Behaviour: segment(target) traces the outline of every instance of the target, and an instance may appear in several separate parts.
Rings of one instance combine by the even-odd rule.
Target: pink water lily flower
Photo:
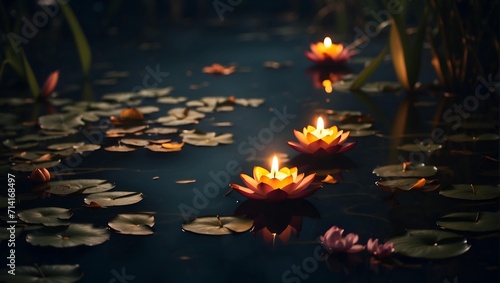
[[[367,243],[367,249],[369,253],[378,258],[384,258],[392,254],[394,251],[393,243],[389,243],[379,244],[378,239],[372,240],[374,239],[370,238]]]
[[[344,238],[342,235],[345,230],[333,225],[324,235],[320,236],[321,243],[328,253],[343,253],[341,252],[350,253],[356,253],[361,251],[365,249],[365,246],[357,244],[359,237],[357,234],[351,233],[347,234]]]

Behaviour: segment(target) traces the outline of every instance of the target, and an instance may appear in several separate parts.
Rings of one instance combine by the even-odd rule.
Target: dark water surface
[[[180,153],[156,153],[143,149],[128,153],[107,152],[101,149],[84,157],[78,168],[100,168],[105,170],[63,178],[100,178],[116,182],[115,190],[136,191],[144,193],[143,201],[131,206],[78,210],[71,221],[91,223],[103,228],[116,214],[148,211],[155,212],[154,234],[150,236],[121,235],[112,231],[110,240],[98,246],[61,249],[31,246],[24,241],[25,233],[19,235],[16,264],[80,264],[85,274],[81,282],[281,282],[369,282],[498,282],[499,247],[498,233],[457,232],[466,237],[472,246],[467,253],[453,258],[438,260],[422,260],[396,256],[404,265],[390,268],[379,266],[377,271],[370,267],[368,254],[362,251],[357,258],[341,257],[320,261],[313,259],[319,248],[318,237],[333,225],[344,228],[346,233],[358,233],[362,245],[370,238],[378,238],[383,241],[408,229],[439,229],[435,222],[441,215],[461,211],[498,211],[498,201],[472,202],[443,198],[438,192],[398,194],[392,197],[374,184],[379,178],[371,173],[376,166],[400,163],[399,155],[408,160],[408,153],[396,150],[396,146],[413,142],[415,138],[429,138],[434,127],[442,127],[447,134],[466,132],[461,128],[454,132],[446,124],[432,125],[441,102],[446,110],[464,98],[445,98],[438,92],[424,91],[412,97],[403,91],[366,94],[345,93],[335,90],[330,94],[314,87],[313,78],[307,70],[312,66],[303,55],[310,43],[319,39],[308,35],[303,24],[259,30],[267,39],[243,41],[240,36],[257,31],[247,28],[178,28],[163,32],[154,41],[160,44],[160,49],[144,51],[137,49],[141,42],[122,35],[90,41],[95,54],[94,66],[106,66],[91,72],[95,80],[108,70],[128,71],[130,75],[111,86],[93,85],[94,100],[109,92],[127,92],[142,84],[148,67],[170,73],[158,86],[174,86],[173,96],[187,96],[189,100],[210,96],[234,96],[238,98],[265,98],[264,104],[256,108],[237,106],[233,112],[210,113],[196,125],[182,126],[178,128],[234,133],[235,143],[214,147],[197,147],[186,145]],[[314,123],[318,114],[324,114],[327,109],[360,111],[373,117],[373,126],[379,135],[348,138],[358,143],[354,149],[327,161],[322,167],[342,179],[335,185],[328,184],[304,201],[264,208],[245,201],[244,197],[235,192],[225,197],[228,183],[244,184],[238,175],[228,173],[227,164],[235,164],[242,173],[251,174],[253,166],[258,165],[269,168],[273,153],[286,153],[290,160],[287,164],[306,171],[314,160],[304,160],[285,143],[296,140],[292,131]],[[263,237],[249,232],[232,236],[204,236],[181,231],[183,220],[179,206],[184,204],[197,210],[192,215],[231,215],[244,204],[248,209],[284,226],[293,215],[302,221],[299,235],[292,234],[287,244],[277,238],[274,245],[265,242]],[[444,184],[459,183],[477,183],[498,184],[497,176],[487,177],[481,175],[482,171],[498,169],[498,164],[481,156],[452,154],[451,150],[467,147],[444,142],[442,149],[425,158],[426,163],[448,171],[440,171],[436,177]],[[66,91],[69,85],[78,81],[78,60],[69,52],[58,55],[61,71],[60,96],[80,100],[81,91]],[[80,207],[83,196],[53,197],[22,202],[17,209],[45,206]],[[276,116],[276,111],[289,113],[293,117],[278,131],[255,148],[249,145],[249,138],[258,137]],[[200,72],[202,68],[215,62],[223,64],[236,63],[240,71],[230,75],[217,77]],[[391,61],[385,60],[371,81],[396,81]],[[374,57],[386,42],[373,41],[358,54],[357,58]],[[158,105],[161,110],[146,117],[153,119],[162,115],[175,106],[156,103],[154,99],[145,99],[141,105]],[[194,192],[203,190],[217,183],[218,195],[204,201]],[[274,70],[262,67],[267,60],[294,62],[291,67]],[[483,102],[470,119],[485,113],[496,119],[498,113],[489,112],[493,103]],[[431,83],[436,76],[429,64],[424,64],[421,79],[425,83]],[[364,63],[356,60],[347,65],[356,73],[363,69]],[[233,127],[213,127],[213,122],[234,122]],[[30,184],[19,180],[19,191],[30,191]],[[117,138],[104,138],[103,147],[116,144]],[[121,281],[114,276],[123,272],[134,280]],[[175,180],[196,179],[196,183],[176,185]],[[189,90],[190,84],[209,84],[197,90]],[[294,267],[300,266],[302,273],[294,273]],[[68,141],[77,141],[82,137],[69,137]],[[498,133],[498,124],[489,132]],[[328,126],[336,122],[326,118]]]

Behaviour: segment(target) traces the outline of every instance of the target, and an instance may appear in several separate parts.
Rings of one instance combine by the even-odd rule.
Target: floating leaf
[[[176,183],[179,184],[187,184],[196,182],[196,180],[192,179],[190,180],[177,180]]]
[[[171,139],[162,139],[158,140],[149,140],[150,144],[155,144],[160,145],[166,143],[171,142]]]
[[[133,204],[142,201],[143,197],[142,193],[136,192],[115,191],[111,192],[96,193],[89,195],[83,200],[88,206],[91,202],[95,202],[103,206],[107,207],[114,206],[120,206]]]
[[[149,142],[148,140],[140,139],[122,139],[121,138],[120,143],[127,145],[129,145],[141,147],[145,146],[149,144]]]
[[[0,281],[8,283],[70,283],[79,281],[83,277],[83,273],[79,265],[42,265],[38,266],[16,266],[14,276],[8,273],[8,270],[3,269],[0,275]]]
[[[379,167],[373,170],[373,173],[381,177],[429,177],[435,175],[438,169],[434,166],[426,166],[423,164],[411,164],[406,166],[403,164],[398,165],[390,165]]]
[[[105,228],[96,228],[91,224],[77,224],[73,223],[68,226],[62,227],[49,227],[37,230],[31,233],[26,236],[26,241],[31,244],[37,246],[50,246],[60,248],[64,248],[84,245],[89,246],[93,246],[101,244],[109,239],[109,231]]]
[[[81,126],[85,124],[82,119],[82,115],[78,113],[70,113],[66,114],[53,114],[42,116],[40,116],[38,120],[42,129],[62,131],[69,130],[76,127]]]
[[[77,142],[75,143],[62,143],[54,144],[47,146],[48,149],[55,150],[62,150],[70,148],[72,148],[84,145],[84,142]]]
[[[38,143],[37,141],[33,142],[22,143],[18,143],[15,141],[11,139],[8,139],[3,141],[3,145],[9,148],[14,149],[25,149],[34,147],[38,145]]]
[[[474,200],[487,200],[496,198],[500,196],[500,186],[486,185],[460,184],[454,184],[446,187],[440,190],[440,195],[451,198],[459,199]]]
[[[145,131],[146,134],[171,134],[179,132],[177,128],[163,127],[156,127],[154,128],[150,128]]]
[[[397,147],[399,150],[411,152],[427,152],[429,155],[433,152],[442,148],[442,144],[436,144],[432,143],[426,144],[419,142],[420,143],[406,144]]]
[[[405,235],[389,239],[388,242],[392,242],[394,246],[395,252],[411,257],[433,259],[439,259],[457,256],[468,251],[471,246],[467,244],[467,240],[463,237],[454,233],[436,230],[408,230]]]
[[[112,93],[104,94],[102,97],[103,100],[110,100],[115,101],[120,103],[124,103],[129,101],[133,99],[137,99],[137,95],[135,93],[129,92],[119,92],[117,93]]]
[[[154,233],[151,228],[154,226],[155,220],[153,215],[147,214],[138,213],[136,214],[120,214],[115,218],[108,223],[109,226],[122,234],[139,235],[150,235]]]
[[[177,104],[181,102],[183,102],[187,100],[187,97],[164,97],[157,99],[158,104],[159,103],[168,104]]]
[[[199,234],[210,235],[228,235],[234,233],[241,233],[247,231],[251,229],[253,225],[253,220],[239,217],[227,216],[228,217],[210,216],[208,217],[203,217],[197,218],[191,222],[183,225],[182,226],[184,230]]]
[[[70,209],[55,207],[41,207],[37,208],[25,210],[18,213],[18,217],[23,221],[30,224],[42,224],[46,226],[55,226],[68,225],[71,223],[66,221],[60,221],[63,219],[69,219],[73,214]]]
[[[376,185],[383,189],[383,190],[388,192],[403,191],[422,191],[427,192],[436,190],[441,185],[435,180],[427,180],[424,178],[419,179],[417,178],[400,178],[402,179],[397,179],[382,181],[376,181]]]
[[[361,137],[373,135],[377,133],[377,131],[371,130],[362,130],[358,131],[350,131],[350,132],[349,136],[354,137]]]
[[[12,170],[17,171],[30,172],[37,168],[51,168],[56,166],[59,165],[60,161],[61,160],[57,160],[55,161],[44,162],[38,163],[25,163],[17,164],[11,167]]]
[[[173,90],[175,88],[171,87],[166,87],[164,88],[155,88],[143,89],[138,92],[138,95],[145,97],[160,97],[169,95]]]
[[[141,131],[147,129],[147,127],[146,125],[142,125],[140,126],[136,126],[124,128],[117,128],[111,129],[106,132],[106,135],[109,136],[124,134],[133,134]]]
[[[117,152],[129,152],[134,151],[138,148],[134,147],[132,147],[119,144],[121,145],[117,145],[104,148],[106,151]]]
[[[347,130],[351,131],[358,131],[368,129],[373,126],[372,125],[371,123],[362,123],[360,124],[343,124],[341,127],[342,130],[347,131]]]
[[[98,179],[75,179],[77,180],[54,181],[47,183],[48,187],[45,191],[46,191],[52,194],[65,195],[75,193],[90,194],[103,192],[111,190],[115,187],[114,183],[106,180]]]
[[[484,232],[495,231],[500,230],[500,212],[492,212],[484,211],[482,212],[461,212],[448,214],[440,218],[437,222],[438,225],[444,228],[455,230],[463,231]]]
[[[179,135],[183,138],[183,142],[193,145],[198,146],[216,146],[220,144],[230,144],[234,142],[232,134],[222,134],[217,137],[215,132],[211,132],[205,133],[197,131],[185,131]]]
[[[176,152],[181,151],[181,147],[174,147],[168,148],[158,144],[151,144],[147,146],[144,147],[154,152]]]

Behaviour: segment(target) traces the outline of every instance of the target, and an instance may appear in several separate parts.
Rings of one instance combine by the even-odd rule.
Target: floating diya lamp
[[[306,154],[313,154],[317,156],[322,156],[341,153],[351,149],[356,145],[356,142],[344,143],[351,132],[347,131],[346,133],[334,126],[325,129],[323,120],[320,116],[317,121],[317,125],[316,127],[309,125],[303,128],[303,132],[300,132],[294,129],[294,133],[300,144],[288,141],[288,145],[300,152]]]
[[[273,202],[280,201],[287,199],[298,199],[308,197],[318,190],[321,186],[310,189],[307,188],[313,181],[315,177],[315,174],[311,174],[306,177],[304,173],[298,174],[297,167],[290,168],[286,167],[279,168],[278,164],[278,160],[275,155],[272,162],[271,171],[259,166],[255,166],[253,172],[253,178],[245,174],[241,174],[240,177],[247,186],[246,187],[235,184],[230,184],[230,187],[248,198],[264,200]]]
[[[355,51],[347,47],[342,44],[338,44],[332,43],[331,37],[325,37],[323,42],[312,43],[310,46],[310,51],[305,51],[305,56],[310,60],[318,64],[327,65],[340,65],[345,63],[351,59],[356,53]]]

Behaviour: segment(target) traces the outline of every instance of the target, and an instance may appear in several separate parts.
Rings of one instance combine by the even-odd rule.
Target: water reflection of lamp
[[[323,89],[327,93],[331,93],[334,88],[334,84],[342,80],[347,78],[352,77],[352,70],[344,65],[332,67],[320,66],[313,66],[307,70],[307,74],[311,75],[312,77],[313,84],[316,89]]]
[[[320,218],[319,213],[313,204],[303,199],[297,200],[287,200],[277,203],[272,203],[256,200],[248,200],[239,205],[233,214],[236,216],[244,216],[254,220],[254,228],[253,230],[254,236],[262,235],[266,243],[275,244],[276,238],[286,244],[294,233],[298,238],[302,225],[303,217],[316,218]]]

